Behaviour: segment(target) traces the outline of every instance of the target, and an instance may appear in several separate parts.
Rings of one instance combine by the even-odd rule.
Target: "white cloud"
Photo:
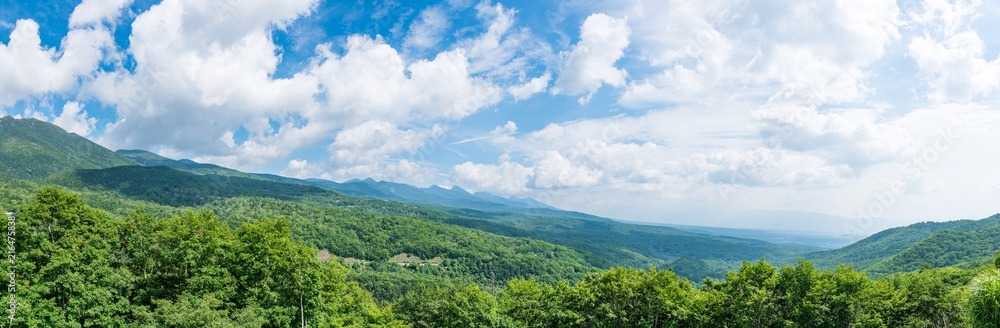
[[[513,121],[509,121],[505,123],[505,125],[496,127],[490,134],[491,141],[495,144],[504,144],[509,143],[515,141],[512,135],[517,132],[517,125]]]
[[[402,130],[387,121],[372,120],[340,131],[328,149],[331,154],[332,162],[337,166],[353,166],[384,162],[392,155],[404,153],[412,154],[423,145],[428,138],[439,137],[444,131],[437,125],[426,131],[408,130]]]
[[[306,160],[298,159],[294,159],[289,161],[285,169],[278,174],[283,176],[302,179],[319,177],[322,173],[320,169]]]
[[[64,104],[61,114],[53,119],[52,123],[53,123],[61,127],[68,132],[75,133],[81,136],[87,136],[94,128],[97,122],[96,118],[88,118],[87,114],[83,109],[83,105],[72,101]]]
[[[617,19],[599,12],[588,17],[581,26],[580,35],[580,40],[567,54],[558,78],[555,82],[554,93],[559,94],[577,95],[584,94],[580,99],[580,103],[586,103],[595,92],[604,84],[619,87],[625,85],[628,74],[625,70],[615,67],[615,63],[624,56],[624,50],[629,44],[630,30],[624,19]]]
[[[420,141],[439,132],[396,129],[402,123],[430,126],[441,121],[459,120],[501,101],[508,94],[507,80],[518,80],[533,64],[525,56],[543,56],[547,50],[525,29],[515,28],[514,10],[484,3],[477,7],[478,17],[489,26],[480,36],[456,42],[453,46],[430,59],[408,60],[379,37],[348,35],[342,53],[334,53],[334,44],[322,44],[304,69],[285,78],[274,77],[282,58],[281,51],[269,34],[314,10],[317,2],[302,0],[278,3],[246,0],[237,6],[213,6],[191,0],[166,0],[136,17],[128,53],[136,60],[135,69],[102,73],[88,84],[87,93],[116,108],[119,120],[108,124],[99,141],[112,148],[183,149],[194,159],[244,169],[256,169],[269,162],[284,159],[296,149],[330,141],[331,162],[309,163],[316,167],[330,168],[335,164],[350,165],[326,174],[336,178],[393,170],[399,174],[410,172],[427,177],[426,163],[394,160],[394,156],[410,152],[415,143],[402,148],[372,143],[348,146],[349,135],[380,126],[393,128],[376,131],[400,132],[399,137],[411,135]],[[442,8],[428,8],[413,27],[404,47],[433,48],[435,31],[444,32],[450,24]],[[537,92],[526,88],[545,88],[549,74],[532,81],[518,94],[526,97]],[[241,129],[247,133],[246,141],[233,139]]]
[[[912,16],[913,21],[924,28],[924,34],[913,37],[908,46],[908,53],[917,63],[929,90],[927,96],[932,102],[968,101],[980,96],[988,96],[1000,88],[1000,57],[989,60],[985,58],[986,45],[978,33],[968,27],[977,16],[976,8],[981,5],[981,1],[959,1],[953,4],[946,1],[928,0],[923,3],[924,12]]]
[[[532,186],[536,188],[548,189],[553,188],[565,188],[594,186],[598,183],[602,175],[601,171],[596,170],[588,167],[577,165],[564,157],[559,153],[555,151],[548,151],[539,157],[538,162],[534,164]]]
[[[420,15],[417,21],[411,24],[406,38],[403,43],[403,48],[421,51],[434,48],[441,42],[444,34],[450,26],[450,21],[446,11],[442,7],[434,6],[421,11]]]
[[[277,47],[270,36],[270,32],[311,11],[315,2],[302,0],[277,2],[245,0],[236,5],[230,3],[181,0],[165,0],[139,15],[133,23],[128,52],[136,62],[132,71],[118,70],[101,74],[86,88],[89,93],[104,103],[115,105],[118,119],[107,127],[99,142],[111,148],[133,148],[152,149],[167,147],[184,150],[196,159],[248,169],[285,156],[293,150],[329,136],[324,123],[306,124],[307,112],[317,106],[312,96],[319,88],[317,80],[309,75],[297,74],[289,78],[272,78],[280,60]],[[227,141],[225,134],[244,128],[250,136],[240,146]]]
[[[134,0],[83,0],[74,10],[70,16],[69,23],[71,27],[79,27],[94,24],[99,24],[102,22],[114,22],[120,16],[122,9],[131,4]]]
[[[396,122],[412,119],[426,120],[443,119],[461,119],[483,108],[499,102],[502,96],[501,89],[485,79],[470,76],[469,63],[464,50],[458,49],[439,53],[434,60],[420,60],[407,65],[397,51],[382,41],[363,36],[352,36],[348,38],[346,54],[341,58],[325,48],[322,53],[322,62],[312,69],[311,73],[319,79],[326,97],[326,105],[332,114],[353,120],[384,119]]]
[[[551,73],[547,72],[541,76],[532,79],[524,84],[512,86],[508,88],[508,92],[513,96],[515,100],[524,100],[536,94],[544,92],[548,87],[551,77]]]
[[[492,135],[496,136],[505,135],[503,136],[514,134],[517,130],[516,122],[515,124],[513,121],[507,121],[504,126],[500,126],[494,129],[491,133]]]
[[[886,47],[899,38],[900,16],[895,0],[859,0],[843,1],[829,0],[795,3],[772,0],[766,1],[738,2],[720,1],[639,1],[619,11],[627,15],[635,36],[632,48],[655,69],[629,85],[619,103],[633,107],[674,102],[687,102],[719,97],[767,97],[779,92],[812,102],[835,103],[858,101],[871,92],[868,80],[874,75],[867,69],[885,54]]]
[[[113,42],[108,31],[102,27],[70,30],[58,49],[42,47],[39,32],[39,26],[34,20],[18,20],[7,44],[0,44],[0,72],[4,72],[0,77],[0,107],[12,106],[17,101],[52,93],[70,92],[78,86],[80,79],[91,75],[97,68],[103,57],[104,50],[112,46]]]
[[[511,195],[520,194],[528,190],[526,186],[533,171],[518,163],[504,161],[497,165],[475,164],[471,162],[467,162],[454,167],[450,176],[449,180],[454,183],[463,185],[475,191],[485,191],[501,195]]]
[[[759,130],[765,146],[815,154],[835,163],[844,164],[856,169],[861,170],[875,164],[900,160],[911,152],[913,141],[908,132],[891,124],[879,122],[880,118],[879,111],[871,108],[822,113],[814,107],[775,104],[764,107],[754,112],[755,119],[759,121]]]
[[[484,74],[492,79],[504,81],[515,79],[523,80],[525,75],[529,74],[532,70],[550,62],[553,58],[552,50],[547,42],[533,35],[529,28],[518,26],[516,17],[517,11],[511,8],[507,8],[499,3],[491,5],[489,1],[483,1],[475,6],[477,17],[486,27],[485,32],[473,38],[458,41],[455,46],[466,49],[470,64],[470,71],[476,74]]]
[[[764,148],[758,148],[748,151],[731,151],[708,154],[699,154],[689,159],[696,167],[694,171],[706,172],[709,183],[749,186],[784,186],[807,187],[827,187],[842,184],[849,169],[843,165],[830,165],[823,159],[798,153]]]

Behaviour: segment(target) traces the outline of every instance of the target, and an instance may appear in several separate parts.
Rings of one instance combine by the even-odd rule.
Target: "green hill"
[[[119,155],[78,135],[69,133],[55,125],[33,119],[15,119],[9,116],[0,118],[0,166],[0,176],[39,182],[54,174],[75,169],[96,169],[139,164],[132,160]]]
[[[874,276],[880,276],[916,270],[926,266],[937,267],[972,265],[987,260],[1000,249],[1000,214],[980,220],[963,220],[944,222],[924,222],[886,230],[840,249],[816,253],[808,257],[819,266],[830,268],[842,263],[851,265]]]

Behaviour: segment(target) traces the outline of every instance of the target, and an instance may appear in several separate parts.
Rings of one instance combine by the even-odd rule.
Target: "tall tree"
[[[115,266],[111,241],[115,240],[116,230],[112,220],[108,215],[87,207],[78,195],[68,193],[51,187],[41,189],[30,203],[24,205],[18,214],[16,245],[19,277],[18,284],[18,299],[20,306],[16,320],[19,325],[34,327],[40,326],[65,327],[121,326],[129,312],[130,306],[127,296],[131,289],[133,277],[129,271]]]

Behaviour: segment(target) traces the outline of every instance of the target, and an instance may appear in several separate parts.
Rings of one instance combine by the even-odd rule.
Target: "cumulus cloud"
[[[547,44],[516,25],[515,10],[484,1],[475,7],[477,17],[487,30],[457,42],[430,58],[407,58],[379,36],[349,35],[342,44],[321,44],[302,70],[275,77],[284,56],[270,34],[315,10],[317,0],[300,0],[277,3],[257,0],[241,2],[238,6],[187,0],[165,0],[136,17],[127,53],[135,60],[134,68],[102,72],[87,84],[86,93],[116,108],[117,120],[108,124],[98,141],[111,148],[182,149],[193,159],[244,169],[253,169],[276,160],[285,160],[295,149],[327,143],[331,159],[302,166],[321,169],[330,177],[345,178],[392,171],[430,177],[435,170],[420,161],[401,161],[397,156],[410,153],[426,139],[440,133],[438,123],[463,119],[510,96],[521,100],[546,90],[552,75],[547,74],[531,79],[524,78],[551,52]],[[450,29],[447,8],[438,6],[426,8],[409,28],[401,49],[427,52],[439,47],[444,33]],[[110,15],[109,2],[87,2],[91,12],[102,8]],[[399,124],[435,126],[427,131],[399,129]],[[378,143],[378,136],[394,138],[390,144]],[[302,172],[303,168],[293,165],[289,172]]]
[[[419,60],[408,65],[397,51],[382,41],[364,36],[348,37],[346,54],[341,57],[324,48],[321,54],[323,61],[309,72],[318,78],[326,97],[326,106],[331,114],[350,119],[386,119],[398,122],[410,119],[432,120],[437,119],[461,119],[483,108],[499,102],[502,96],[502,89],[485,79],[472,76],[469,71],[469,61],[463,48],[440,53],[432,60]]]
[[[823,113],[814,107],[774,104],[755,111],[754,116],[758,121],[761,136],[765,144],[771,147],[795,151],[816,153],[833,162],[843,164],[859,170],[875,164],[900,160],[910,153],[914,142],[908,132],[894,125],[879,122],[879,111],[871,109],[842,110],[838,112]]]
[[[615,63],[624,56],[624,50],[629,44],[630,29],[624,19],[617,19],[602,13],[590,15],[583,23],[580,30],[580,40],[567,54],[558,78],[555,82],[554,92],[558,94],[562,93],[570,95],[585,95],[580,98],[580,103],[587,103],[592,95],[604,84],[619,87],[625,85],[628,74],[625,70],[616,67]]]
[[[303,159],[294,159],[289,161],[285,169],[278,173],[283,176],[302,179],[309,178],[313,178],[323,175],[319,168]]]
[[[527,191],[527,185],[532,174],[532,170],[518,163],[504,161],[498,165],[478,164],[468,162],[455,166],[452,171],[449,180],[457,184],[463,185],[477,191],[485,191],[501,195],[514,195],[523,193]]]
[[[52,93],[70,92],[78,86],[80,80],[93,74],[102,60],[105,50],[112,46],[113,42],[109,32],[102,27],[71,29],[58,49],[42,47],[39,32],[39,25],[33,20],[22,19],[17,21],[7,44],[0,44],[0,71],[4,72],[0,77],[0,107],[12,106],[17,101]]]
[[[53,123],[61,127],[68,132],[74,133],[81,136],[88,136],[95,126],[98,121],[94,118],[88,118],[87,113],[83,109],[83,105],[76,102],[67,102],[63,107],[61,114],[53,119],[52,123]]]
[[[899,28],[902,23],[896,2],[892,0],[867,1],[863,0],[841,1],[825,0],[806,3],[788,3],[777,1],[736,2],[728,1],[640,1],[622,11],[628,14],[636,39],[632,47],[650,64],[658,69],[630,83],[619,103],[635,107],[681,101],[696,101],[709,97],[767,97],[779,92],[817,103],[837,103],[857,101],[870,92],[868,81],[873,74],[867,69],[885,54],[886,46],[900,38]]]
[[[960,1],[953,4],[946,1],[929,0],[923,3],[924,12],[913,15],[913,21],[924,28],[924,34],[913,37],[908,46],[908,53],[916,62],[928,87],[927,98],[934,102],[969,101],[976,97],[992,94],[1000,87],[1000,57],[990,60],[985,57],[986,45],[978,33],[968,27],[977,16],[976,8],[981,5],[981,1]]]
[[[513,121],[509,121],[505,123],[505,125],[496,127],[490,134],[492,141],[497,144],[501,144],[508,143],[514,141],[512,135],[517,132],[517,125]]]
[[[139,15],[134,21],[128,51],[136,63],[132,71],[118,70],[101,74],[88,86],[88,92],[106,104],[114,104],[117,111],[117,121],[109,124],[98,141],[112,148],[135,148],[152,149],[167,147],[185,150],[198,159],[241,168],[250,168],[282,157],[297,148],[329,136],[319,125],[306,124],[304,112],[316,107],[312,96],[319,88],[316,78],[301,74],[286,78],[272,78],[280,59],[269,32],[311,11],[315,4],[312,0],[274,2],[262,1],[242,1],[239,6],[198,1],[165,0]],[[230,144],[221,136],[242,128],[248,132],[248,139],[240,145]]]
[[[338,166],[351,166],[383,162],[392,155],[402,153],[413,153],[424,144],[428,138],[438,137],[444,132],[440,126],[435,126],[426,131],[408,130],[402,130],[387,121],[373,120],[340,131],[328,149],[331,154],[333,163]]]
[[[524,84],[512,86],[508,88],[508,92],[513,96],[515,100],[522,100],[527,99],[536,94],[545,92],[551,80],[551,73],[547,72],[541,76],[532,79]]]
[[[537,188],[549,189],[554,188],[586,187],[595,185],[599,182],[602,172],[588,167],[576,165],[556,151],[547,151],[539,158],[533,169],[533,174],[532,185]]]
[[[122,9],[131,4],[134,0],[83,0],[74,10],[71,15],[69,21],[70,27],[78,27],[93,24],[99,24],[102,22],[114,22],[120,16]]]

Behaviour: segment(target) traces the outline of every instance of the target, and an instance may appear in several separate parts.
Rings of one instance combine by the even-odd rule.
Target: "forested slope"
[[[87,168],[87,169],[104,168],[125,165],[137,165],[137,163],[102,147],[78,135],[69,133],[55,125],[34,119],[17,119],[7,116],[0,119],[0,164],[0,177],[11,179],[21,179],[33,181],[41,181],[53,174],[74,169]]]
[[[813,254],[808,257],[822,267],[832,267],[838,264],[848,264],[875,276],[883,276],[894,273],[913,271],[922,267],[973,266],[986,261],[1000,249],[1000,214],[980,220],[961,220],[945,222],[925,222],[886,230],[840,249]]]

